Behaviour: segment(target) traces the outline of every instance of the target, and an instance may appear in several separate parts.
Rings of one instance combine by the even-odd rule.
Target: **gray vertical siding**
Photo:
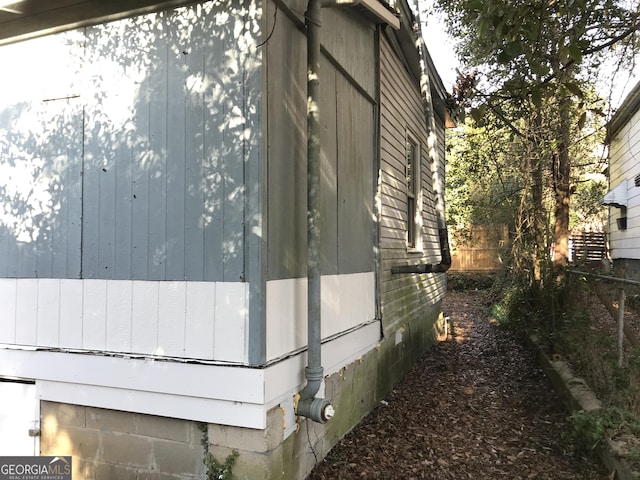
[[[65,38],[67,49],[58,55],[79,57],[77,70],[37,72],[41,75],[68,75],[68,84],[84,83],[80,98],[46,102],[34,96],[19,103],[0,104],[0,165],[27,161],[35,190],[23,185],[17,195],[0,183],[0,203],[7,214],[0,217],[0,276],[9,277],[238,281],[245,276],[245,161],[260,161],[260,107],[248,104],[259,100],[254,90],[260,86],[260,59],[247,52],[239,31],[261,36],[257,20],[249,17],[239,0],[216,4],[209,2],[92,27],[42,40]],[[33,210],[38,191],[42,196],[43,212]],[[0,58],[10,53],[21,45],[0,48]],[[34,119],[38,127],[19,127]],[[29,61],[37,65],[38,57]]]
[[[343,77],[338,77],[337,88],[337,142],[338,168],[337,177],[338,229],[337,242],[339,273],[373,271],[373,220],[374,178],[376,161],[374,131],[374,106],[366,99]]]
[[[268,251],[267,255],[268,279],[303,277],[306,273],[306,114],[306,62],[305,37],[288,18],[281,14],[271,38],[265,46],[265,54],[267,78],[265,104],[266,111],[267,159],[267,197]],[[321,86],[323,99],[328,92]]]
[[[338,112],[336,101],[338,90],[344,86],[344,78],[338,79],[338,73],[335,68],[327,59],[323,57],[320,67],[322,72],[321,95],[320,99],[321,111],[321,176],[320,191],[325,193],[321,196],[321,214],[320,222],[321,234],[323,239],[334,239],[334,241],[322,241],[320,249],[322,270],[324,274],[337,274],[339,262],[339,247],[340,241],[335,241],[339,235],[339,219],[337,214],[339,205],[338,193],[336,186],[339,186],[338,179],[340,174],[339,169],[338,158],[340,153],[338,136],[336,130],[342,111]]]
[[[323,275],[368,272],[373,271],[373,207],[375,168],[374,105],[363,92],[373,91],[374,32],[372,28],[339,9],[326,9],[321,33],[323,45],[328,53],[322,57],[320,70],[321,162],[321,269]],[[306,276],[306,73],[305,36],[293,26],[291,19],[280,17],[267,47],[268,177],[268,279],[273,280]],[[350,27],[341,29],[347,22]]]
[[[0,60],[4,66],[11,66],[11,74],[3,76],[0,82],[0,217],[0,277],[62,276],[76,279],[80,274],[80,245],[81,197],[80,186],[82,163],[82,110],[78,96],[79,90],[77,75],[80,62],[78,49],[67,49],[66,44],[73,41],[73,34],[66,34],[49,43],[41,39],[32,42],[26,49],[16,45],[7,46],[0,50]],[[54,81],[48,78],[50,71],[38,71],[52,65],[54,57],[61,77]],[[14,74],[20,69],[24,70],[24,77]]]

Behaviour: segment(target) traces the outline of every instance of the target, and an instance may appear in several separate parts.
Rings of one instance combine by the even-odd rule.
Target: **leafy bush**
[[[491,273],[456,272],[449,272],[447,275],[448,288],[453,291],[484,290],[490,289],[495,281],[495,274]]]
[[[573,412],[570,418],[573,428],[573,432],[575,443],[587,451],[591,451],[596,450],[607,436],[612,436],[616,434],[623,433],[635,435],[640,433],[640,421],[624,409],[614,406],[604,408],[587,412],[583,410]]]

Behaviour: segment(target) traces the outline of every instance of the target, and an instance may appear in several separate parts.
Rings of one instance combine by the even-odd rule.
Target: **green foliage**
[[[453,234],[465,239],[465,233],[474,225],[507,225],[513,240],[513,256],[518,262],[516,270],[533,270],[532,262],[546,262],[553,239],[555,217],[553,216],[556,194],[553,186],[557,168],[556,163],[554,132],[559,128],[553,105],[546,105],[531,118],[519,119],[516,126],[519,132],[527,132],[525,137],[516,134],[491,110],[485,112],[480,124],[470,117],[457,129],[447,132],[447,170],[446,174],[447,216]],[[606,212],[599,201],[606,187],[605,177],[599,173],[603,170],[602,159],[594,154],[602,138],[601,117],[587,114],[585,128],[595,132],[569,148],[574,163],[570,181],[573,193],[569,228],[579,231],[587,229],[598,230],[603,228]],[[596,97],[590,92],[581,103],[570,108],[577,129],[579,119],[586,110],[599,105]]]
[[[517,206],[519,202],[520,185],[518,179],[521,175],[513,159],[517,152],[510,141],[508,132],[500,131],[490,134],[488,128],[476,126],[470,118],[460,130],[448,132],[447,145],[446,187],[447,197],[447,218],[452,226],[459,228],[480,224],[506,224],[512,227],[516,221]]]
[[[592,451],[598,448],[607,436],[612,436],[619,433],[626,433],[634,435],[640,433],[640,421],[624,409],[614,406],[610,406],[604,408],[590,411],[578,410],[573,412],[570,418],[573,429],[574,438],[577,445],[588,451]]]
[[[564,266],[571,219],[574,225],[599,218],[600,212],[592,212],[599,203],[585,204],[594,200],[595,186],[577,190],[582,210],[589,213],[570,216],[570,199],[575,187],[588,181],[589,168],[598,166],[594,145],[602,141],[604,105],[594,94],[594,84],[602,61],[601,54],[612,46],[625,47],[634,54],[638,47],[638,6],[614,0],[576,0],[561,2],[517,2],[465,0],[437,0],[436,4],[448,23],[450,31],[457,40],[458,52],[464,68],[458,80],[464,85],[453,90],[458,103],[471,109],[467,127],[486,130],[467,131],[465,135],[480,135],[484,141],[469,139],[465,148],[469,167],[481,159],[488,168],[479,174],[468,168],[467,180],[474,174],[488,180],[477,193],[486,199],[483,205],[474,195],[476,189],[459,181],[464,198],[451,208],[453,216],[491,214],[491,204],[503,214],[505,191],[511,192],[511,218],[515,220],[514,258],[519,271],[531,269],[533,278],[540,280],[540,262],[545,262],[552,243],[556,244],[555,267]],[[469,78],[473,78],[473,88],[468,88]],[[459,99],[461,92],[469,92],[465,98]],[[495,172],[506,173],[500,178]]]
[[[233,478],[232,473],[232,468],[239,454],[237,450],[233,450],[231,454],[227,456],[225,460],[222,464],[217,461],[210,452],[206,452],[203,460],[206,467],[206,480],[229,480]]]
[[[573,299],[573,288],[572,280],[568,278],[558,282],[549,269],[545,274],[545,280],[539,283],[532,283],[526,275],[517,276],[507,272],[502,279],[495,282],[491,296],[494,300],[492,310],[492,316],[500,326],[520,334],[535,334],[542,343],[552,348],[554,344],[563,331],[574,332],[576,324],[585,319],[572,307]]]
[[[632,52],[635,47],[634,42],[637,38],[638,18],[636,2],[625,2],[613,0],[575,0],[559,2],[506,2],[499,0],[480,1],[476,0],[440,0],[435,3],[447,19],[450,32],[458,41],[459,53],[465,64],[476,67],[480,65],[494,65],[489,71],[494,82],[500,79],[519,79],[511,85],[518,85],[523,92],[534,90],[536,85],[548,84],[552,82],[564,83],[576,95],[580,95],[581,87],[569,78],[563,79],[563,74],[572,68],[576,71],[584,67],[600,64],[602,54],[610,51],[611,45],[617,45],[619,52],[629,45]]]
[[[199,423],[198,427],[202,433],[201,444],[204,450],[203,457],[203,462],[206,468],[206,480],[229,480],[233,479],[232,469],[239,454],[237,450],[233,450],[231,454],[227,456],[223,463],[218,462],[210,451],[209,448],[208,425],[205,423]]]
[[[606,224],[607,216],[607,208],[600,205],[600,200],[606,193],[608,186],[604,176],[598,176],[594,174],[597,172],[586,172],[577,185],[575,193],[572,196],[572,207],[570,220],[572,227],[577,228],[580,226],[589,226],[596,230]]]
[[[496,277],[492,274],[484,273],[473,273],[453,272],[449,272],[447,276],[447,283],[448,289],[455,291],[482,290],[487,290],[491,288]]]
[[[531,322],[532,314],[529,310],[532,306],[530,301],[531,297],[529,293],[529,289],[520,284],[512,284],[502,295],[502,302],[495,304],[492,308],[492,315],[499,325],[509,329],[523,332],[532,327]]]

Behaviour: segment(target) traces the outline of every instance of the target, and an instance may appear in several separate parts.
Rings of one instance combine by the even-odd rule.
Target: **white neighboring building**
[[[609,145],[609,172],[610,190],[602,200],[603,205],[609,205],[609,230],[611,257],[616,271],[628,277],[640,277],[640,116],[640,83],[638,83],[630,93],[609,123],[607,141]]]

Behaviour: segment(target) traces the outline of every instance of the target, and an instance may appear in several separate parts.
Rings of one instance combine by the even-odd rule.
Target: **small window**
[[[623,206],[620,213],[621,215],[620,217],[616,219],[617,226],[618,230],[627,230],[627,208]]]
[[[410,249],[419,249],[420,245],[421,218],[420,205],[420,183],[419,176],[420,152],[419,143],[410,135],[407,136],[405,156],[406,164],[407,213],[407,247]]]

